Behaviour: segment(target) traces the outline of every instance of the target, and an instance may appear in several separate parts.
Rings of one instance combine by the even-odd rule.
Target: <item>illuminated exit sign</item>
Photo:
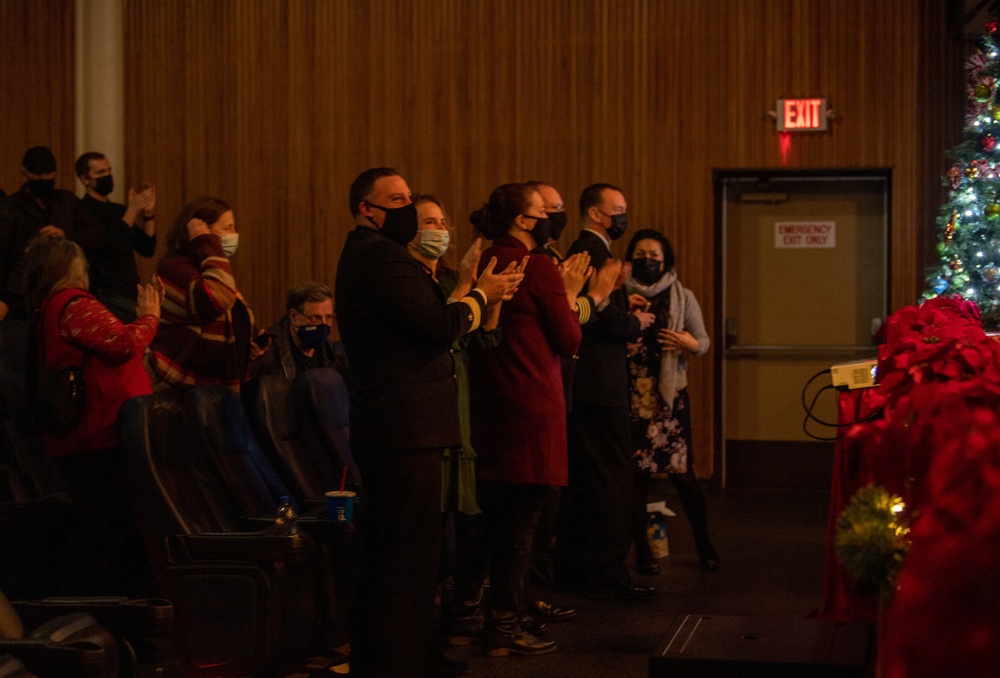
[[[827,101],[823,98],[808,98],[806,99],[781,99],[777,101],[776,118],[777,131],[798,132],[804,132],[823,131],[827,130]]]

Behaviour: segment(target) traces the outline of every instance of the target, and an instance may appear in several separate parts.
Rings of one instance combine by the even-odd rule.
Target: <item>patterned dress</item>
[[[637,469],[652,474],[687,473],[691,449],[691,429],[690,406],[687,389],[681,388],[674,400],[672,410],[668,413],[658,386],[661,357],[661,348],[656,335],[665,324],[669,302],[669,294],[665,292],[651,298],[650,312],[656,315],[658,321],[642,332],[639,341],[629,345],[628,355],[632,432],[633,456]]]

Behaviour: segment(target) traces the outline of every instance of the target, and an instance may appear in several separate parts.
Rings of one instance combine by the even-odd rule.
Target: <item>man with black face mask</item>
[[[657,589],[632,581],[624,562],[630,547],[632,478],[630,409],[626,346],[655,321],[654,315],[641,311],[630,312],[628,300],[622,286],[631,269],[626,263],[615,291],[598,307],[598,319],[585,327],[573,381],[573,410],[569,415],[568,445],[569,457],[569,483],[564,499],[556,556],[557,585],[566,589],[584,589],[592,595],[636,599],[652,597]],[[621,189],[609,184],[594,184],[583,190],[579,204],[583,230],[568,252],[589,252],[593,266],[601,267],[611,255],[610,244],[627,229],[627,204]]]
[[[343,374],[347,372],[346,356],[340,342],[333,343],[329,339],[334,320],[333,292],[327,285],[313,281],[306,281],[297,284],[288,290],[286,298],[286,314],[266,331],[272,338],[270,345],[263,357],[253,365],[255,376],[270,374],[281,374],[293,380],[299,372],[320,367],[333,367]]]
[[[338,326],[350,366],[350,441],[365,485],[359,522],[362,551],[351,644],[351,676],[429,676],[439,672],[440,653],[435,653],[434,602],[440,553],[440,495],[444,449],[461,445],[456,378],[449,349],[455,340],[480,326],[487,317],[487,307],[514,293],[524,274],[514,269],[495,271],[493,260],[477,278],[480,243],[478,239],[462,260],[460,284],[468,283],[472,290],[451,304],[423,266],[406,251],[418,230],[417,214],[407,183],[394,169],[382,167],[363,171],[351,185],[349,201],[356,228],[349,233],[338,264],[335,292]]]
[[[104,229],[104,236],[98,245],[86,250],[91,284],[90,291],[125,324],[135,321],[135,290],[139,280],[134,253],[147,258],[153,257],[156,248],[155,225],[155,187],[144,184],[138,192],[134,187],[127,190],[127,205],[112,202],[108,197],[115,188],[110,163],[102,153],[86,152],[78,158],[75,167],[77,176],[87,191],[81,202],[83,207],[101,223]]]
[[[24,307],[23,272],[23,257],[28,244],[34,237],[65,236],[86,248],[94,246],[102,236],[102,228],[99,222],[86,212],[73,192],[55,188],[56,162],[52,151],[48,147],[37,146],[27,149],[22,160],[22,172],[27,180],[18,191],[4,199],[0,205],[0,318],[26,318],[31,310]]]

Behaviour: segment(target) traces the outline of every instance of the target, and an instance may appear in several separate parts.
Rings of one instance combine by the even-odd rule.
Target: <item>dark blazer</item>
[[[573,380],[573,407],[629,407],[629,385],[627,361],[627,343],[637,340],[640,334],[639,319],[628,311],[628,300],[624,289],[614,290],[609,297],[607,306],[599,312],[596,320],[583,327],[583,336]],[[604,264],[611,254],[603,240],[592,232],[583,230],[568,251],[567,256],[584,251],[591,255],[591,265],[598,269]]]
[[[475,292],[461,302],[448,304],[441,289],[405,248],[367,227],[359,226],[348,235],[338,266],[335,291],[335,305],[339,329],[351,370],[347,378],[351,399],[350,421],[352,448],[357,452],[376,451],[385,452],[427,449],[461,445],[456,379],[449,349],[454,341],[476,327],[485,315],[485,301]]]

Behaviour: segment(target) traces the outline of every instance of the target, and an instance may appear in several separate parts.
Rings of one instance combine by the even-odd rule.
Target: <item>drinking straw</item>
[[[340,490],[342,493],[345,489],[347,474],[348,470],[345,464],[342,473],[342,477],[340,486]]]

